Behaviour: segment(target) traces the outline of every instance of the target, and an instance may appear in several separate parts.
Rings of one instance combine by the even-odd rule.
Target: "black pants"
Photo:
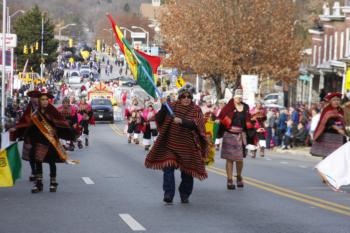
[[[31,169],[31,174],[34,175],[35,175],[35,161],[31,160],[29,161]]]
[[[51,178],[55,178],[56,176],[57,170],[55,162],[49,162],[50,170],[50,176]],[[40,162],[37,161],[35,164],[36,175],[42,175],[43,173],[43,168],[42,164],[44,163]]]
[[[168,167],[163,170],[164,171],[163,176],[163,185],[164,195],[168,195],[173,198],[175,194],[175,180],[174,171],[175,171],[174,167]],[[181,183],[179,187],[180,197],[183,198],[188,198],[191,194],[193,190],[193,185],[194,181],[192,176],[186,173],[182,172],[181,173],[181,179],[182,179]]]

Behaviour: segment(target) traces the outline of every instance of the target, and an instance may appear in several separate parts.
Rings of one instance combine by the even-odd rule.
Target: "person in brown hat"
[[[30,97],[30,101],[25,110],[23,115],[19,121],[16,125],[16,127],[10,130],[11,134],[11,140],[14,141],[22,135],[23,135],[24,131],[27,127],[26,122],[29,121],[31,114],[32,114],[36,111],[37,111],[39,103],[39,97],[41,93],[41,92],[37,90],[33,90],[28,92],[27,91],[27,96]],[[27,156],[22,156],[22,159],[29,161],[31,169],[31,175],[29,176],[29,180],[31,181],[35,181],[35,161],[33,155],[33,150],[30,149],[31,145],[25,142],[24,142],[22,151],[28,151]]]
[[[50,192],[56,192],[58,183],[56,181],[56,163],[67,162],[69,161],[68,156],[59,141],[59,139],[71,140],[75,140],[75,133],[69,125],[53,105],[49,104],[49,99],[54,97],[51,93],[39,93],[39,104],[38,109],[29,116],[26,116],[21,126],[22,131],[22,135],[17,135],[23,138],[26,145],[29,150],[23,151],[24,157],[26,152],[32,152],[32,157],[34,157],[36,182],[32,189],[32,193],[42,192],[43,188],[42,177],[43,172],[42,163],[44,162],[50,164]]]

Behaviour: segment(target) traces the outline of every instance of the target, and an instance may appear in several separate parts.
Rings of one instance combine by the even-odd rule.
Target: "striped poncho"
[[[200,180],[207,178],[207,173],[205,169],[205,159],[207,155],[208,147],[208,143],[205,134],[204,119],[201,109],[193,103],[188,106],[184,106],[178,102],[170,104],[176,116],[182,119],[193,121],[195,129],[191,130],[173,122],[173,119],[167,114],[164,118],[160,120],[159,114],[165,113],[162,110],[158,112],[157,123],[158,124],[159,136],[147,156],[145,162],[145,166],[148,168],[161,170],[166,167],[170,167],[172,166]]]

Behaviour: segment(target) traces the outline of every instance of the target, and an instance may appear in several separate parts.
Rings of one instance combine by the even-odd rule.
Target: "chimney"
[[[330,10],[329,6],[327,2],[325,2],[323,6],[323,16],[329,16],[330,14]]]
[[[334,3],[333,10],[333,16],[341,16],[340,5],[339,1],[335,1]]]

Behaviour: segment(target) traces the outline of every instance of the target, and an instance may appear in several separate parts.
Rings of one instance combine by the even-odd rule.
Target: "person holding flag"
[[[161,109],[156,115],[155,119],[159,130],[159,136],[148,154],[145,161],[145,165],[147,168],[163,170],[163,183],[164,197],[163,201],[168,204],[172,203],[175,193],[175,180],[174,171],[178,168],[181,172],[181,183],[179,188],[181,203],[188,203],[191,194],[193,190],[193,177],[202,180],[207,179],[207,173],[205,169],[205,162],[208,152],[208,142],[205,133],[204,118],[200,107],[192,102],[194,90],[193,86],[187,84],[180,89],[177,101],[170,104],[175,115],[174,119],[163,104],[167,102],[165,98],[161,99],[163,105]]]

